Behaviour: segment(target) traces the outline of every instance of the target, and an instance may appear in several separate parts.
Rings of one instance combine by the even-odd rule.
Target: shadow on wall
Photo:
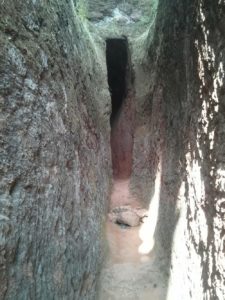
[[[111,126],[111,146],[112,158],[113,174],[114,178],[129,178],[131,174],[132,166],[133,140],[134,112],[131,76],[131,65],[128,46],[128,42],[126,38],[118,38],[114,39],[106,39],[106,52],[108,75],[108,83],[111,94],[112,106],[112,111],[110,120]]]
[[[174,234],[179,218],[178,199],[185,176],[185,157],[188,146],[188,125],[190,121],[190,116],[183,103],[188,102],[188,77],[192,65],[186,65],[186,57],[189,53],[189,48],[192,41],[190,35],[184,38],[186,31],[190,30],[191,25],[187,20],[187,14],[191,19],[192,15],[191,9],[186,1],[177,1],[169,2],[165,0],[159,1],[158,14],[156,20],[156,30],[152,45],[148,53],[149,54],[152,76],[156,76],[155,84],[153,88],[151,124],[151,130],[150,145],[155,145],[152,149],[151,157],[156,163],[151,178],[156,178],[155,194],[158,194],[159,201],[157,206],[158,210],[158,217],[154,235],[156,247],[163,247],[166,258],[164,268],[165,274],[170,275]],[[167,291],[169,288],[169,277],[167,283]],[[159,166],[157,175],[157,163]],[[156,185],[159,179],[160,184]],[[192,102],[186,105],[192,105]],[[161,255],[159,251],[159,259]]]
[[[183,299],[197,299],[196,295],[210,299],[220,299],[225,293],[224,281],[225,273],[224,255],[225,227],[223,220],[224,216],[225,196],[225,168],[224,155],[225,137],[224,133],[225,119],[224,64],[224,45],[222,53],[218,53],[218,43],[224,40],[224,5],[217,3],[210,4],[206,1],[199,0],[195,7],[184,1],[174,1],[168,4],[166,0],[160,0],[156,28],[162,31],[162,40],[157,30],[152,47],[149,52],[150,60],[157,71],[157,78],[152,99],[153,105],[151,118],[152,128],[151,144],[157,145],[151,156],[159,165],[157,174],[157,168],[153,171],[156,176],[155,195],[159,194],[159,200],[158,205],[154,206],[154,196],[150,205],[158,209],[158,220],[154,234],[156,243],[163,247],[167,256],[165,272],[175,277],[182,277],[180,289],[184,288],[186,293]],[[180,209],[180,205],[185,208],[184,246],[187,256],[182,257],[182,253],[175,253],[175,259],[173,253],[175,244],[179,244],[179,240],[175,240]],[[175,293],[171,298],[169,282],[171,278],[167,280],[167,299],[177,300]],[[180,273],[174,273],[170,266],[177,263],[177,259],[180,264],[180,269],[175,269]],[[161,112],[155,111],[154,101],[161,102]],[[198,264],[194,271],[192,267],[195,257]],[[159,59],[155,63],[156,51]],[[198,281],[194,283],[196,271]],[[154,132],[154,128],[158,128],[158,132]],[[177,282],[172,278],[172,283]]]
[[[225,5],[216,1],[209,4],[208,1],[199,1],[197,18],[199,26],[201,30],[198,36],[195,44],[198,57],[198,71],[199,85],[198,94],[201,101],[201,110],[199,118],[194,118],[198,124],[195,139],[190,140],[190,146],[188,170],[187,199],[190,204],[188,207],[188,228],[189,234],[192,239],[192,248],[195,253],[201,257],[201,272],[202,288],[204,295],[210,299],[223,299],[225,294],[225,288],[224,284],[225,278],[225,226],[224,222],[225,190],[225,164],[224,159],[225,153],[224,149],[225,143],[224,127],[225,125],[225,95],[224,86],[225,80],[224,61],[225,45],[224,47]],[[199,228],[199,236],[195,233],[195,228]],[[218,53],[218,45],[222,45],[223,44]],[[196,179],[197,175],[199,178],[199,185]]]

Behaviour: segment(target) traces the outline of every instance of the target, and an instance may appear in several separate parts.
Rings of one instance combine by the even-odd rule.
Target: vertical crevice
[[[114,39],[106,39],[106,57],[108,73],[108,82],[111,95],[112,103],[112,111],[110,120],[111,122],[111,127],[113,124],[120,111],[124,99],[125,99],[127,91],[126,77],[126,73],[128,60],[128,47],[126,38],[118,38]]]
[[[128,42],[126,38],[119,38],[115,39],[106,39],[106,57],[108,73],[108,82],[111,95],[112,105],[112,111],[110,120],[111,126],[111,144],[112,158],[113,174],[115,179],[120,178],[129,178],[131,174],[132,168],[133,138],[133,117],[134,113],[133,104],[133,98],[130,65],[130,60]]]

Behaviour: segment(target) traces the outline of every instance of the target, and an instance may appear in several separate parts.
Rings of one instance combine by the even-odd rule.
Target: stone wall
[[[101,263],[102,253],[101,240],[104,234],[103,225],[111,175],[110,138],[109,118],[110,110],[110,99],[107,84],[104,37],[128,35],[134,74],[134,94],[132,88],[132,102],[135,106],[132,188],[148,208],[154,191],[156,174],[160,172],[159,216],[155,234],[156,248],[161,246],[168,258],[165,269],[169,276],[168,285],[168,299],[224,299],[224,277],[225,271],[224,244],[225,142],[224,138],[225,114],[224,66],[225,44],[224,20],[225,6],[224,0],[182,0],[160,0],[155,18],[156,1],[151,1],[154,6],[149,32],[142,32],[132,39],[133,32],[140,32],[141,22],[128,33],[129,25],[124,30],[119,19],[117,31],[110,31],[111,22],[98,40],[99,32],[104,31],[100,26],[91,36],[86,25],[85,10],[77,9],[74,1],[51,0],[46,4],[38,0],[17,1],[3,0],[0,4],[0,137],[1,184],[0,195],[0,299],[94,299],[97,274]],[[113,10],[115,2],[106,2]],[[104,4],[101,0],[94,4]],[[101,12],[104,17],[108,14]]]
[[[125,0],[127,1],[121,0],[107,0],[109,1],[99,0],[94,1],[88,0],[81,0],[87,8],[89,13],[94,13],[99,14],[99,19],[100,19],[106,16],[111,16],[113,11],[115,8],[119,8],[120,10],[128,15],[131,15],[135,10],[136,12],[139,8],[144,13],[149,13],[148,7],[150,2],[149,0],[140,0],[142,1],[134,0]]]
[[[187,223],[185,227],[184,237],[186,241],[188,266],[184,268],[186,275],[183,279],[183,287],[189,278],[186,290],[192,298],[201,299],[224,299],[225,291],[224,281],[225,267],[224,228],[224,210],[225,180],[224,171],[225,141],[224,137],[225,115],[224,105],[225,101],[224,90],[225,76],[224,72],[225,40],[224,29],[225,1],[198,1],[195,6],[196,14],[196,26],[193,30],[195,39],[192,46],[195,50],[191,54],[187,53],[188,60],[187,65],[191,63],[191,56],[197,77],[193,77],[193,72],[189,72],[187,80],[187,95],[193,105],[190,117],[189,141],[185,159],[186,163],[186,169],[181,200],[185,200],[186,206],[183,211]],[[179,255],[172,256],[178,268],[184,265],[181,248],[177,240],[175,250]],[[180,256],[179,263],[176,262],[176,256]],[[191,90],[196,92],[192,97]],[[197,86],[194,91],[193,85]]]
[[[161,185],[158,223],[155,235],[156,245],[162,246],[168,259],[166,270],[169,276],[168,287],[168,299],[223,299],[225,294],[224,285],[225,264],[224,249],[224,194],[225,190],[224,167],[225,148],[224,133],[225,118],[224,103],[224,54],[225,49],[224,20],[225,5],[224,1],[175,1],[161,0],[159,3],[154,36],[149,35],[147,43],[148,47],[142,60],[143,64],[137,69],[141,75],[148,74],[148,80],[144,81],[148,87],[149,94],[145,93],[138,105],[136,130],[134,146],[134,159],[132,183],[133,190],[141,194],[144,203],[149,203],[154,192],[154,185],[157,169],[161,169]]]
[[[82,25],[76,15],[73,1],[52,0],[47,2],[36,0],[18,1],[9,0],[0,2],[0,110],[1,114],[0,121],[1,151],[0,156],[1,165],[0,214],[0,299],[93,299],[95,295],[96,275],[99,271],[102,255],[101,240],[103,236],[103,225],[108,197],[109,181],[111,177],[110,138],[109,125],[110,99],[107,87],[105,58],[93,42],[85,25]]]

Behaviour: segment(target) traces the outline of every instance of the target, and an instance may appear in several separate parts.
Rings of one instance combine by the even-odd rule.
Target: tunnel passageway
[[[132,100],[132,88],[130,78],[130,64],[128,42],[124,36],[123,38],[109,39],[106,40],[106,58],[108,73],[108,82],[111,95],[112,111],[110,120],[111,126],[111,149],[112,157],[113,175],[115,179],[129,178],[131,174],[132,168],[133,137],[133,128],[134,112]]]
[[[111,95],[112,103],[112,111],[110,121],[112,126],[118,116],[127,91],[126,78],[126,72],[128,60],[128,44],[126,38],[117,38],[115,39],[106,39],[106,58],[108,74],[108,82]]]
[[[139,300],[149,299],[160,300],[165,300],[165,277],[159,268],[163,268],[164,259],[162,258],[160,263],[156,261],[155,251],[146,254],[140,252],[140,248],[143,243],[140,233],[141,225],[136,227],[124,227],[114,223],[108,218],[106,225],[107,243],[108,253],[100,277],[99,300],[111,299],[112,300]],[[106,53],[108,72],[108,81],[112,102],[111,127],[111,144],[113,175],[113,188],[110,201],[110,210],[120,207],[130,207],[134,209],[141,207],[140,200],[133,196],[130,190],[130,178],[132,170],[133,139],[134,117],[134,109],[132,100],[132,86],[130,72],[130,65],[127,39],[109,39],[106,41],[107,49]]]
[[[225,84],[225,0],[90,0],[12,1],[0,0],[0,209],[0,300],[49,299],[62,300],[225,300]]]

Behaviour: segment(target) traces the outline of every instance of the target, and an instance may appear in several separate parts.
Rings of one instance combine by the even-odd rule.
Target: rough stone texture
[[[1,114],[0,121],[1,151],[0,155],[1,167],[0,176],[1,180],[0,199],[0,299],[93,299],[95,294],[96,275],[99,270],[102,254],[101,240],[103,233],[102,227],[108,199],[108,188],[111,175],[109,128],[110,98],[107,87],[105,59],[93,43],[86,26],[81,24],[76,15],[73,1],[52,0],[47,2],[39,1],[18,1],[8,0],[0,2],[0,106]]]
[[[139,41],[135,42],[134,40],[140,40],[144,31],[148,32],[150,28],[154,25],[154,21],[158,4],[158,0],[134,0],[120,1],[122,0],[114,1],[115,0],[110,1],[98,0],[94,1],[88,0],[80,0],[77,6],[79,12],[79,4],[81,6],[80,13],[86,16],[84,17],[91,21],[91,29],[98,32],[96,33],[104,38],[113,37],[118,37],[125,36],[129,37],[129,41],[131,41],[138,45],[139,45]]]
[[[150,9],[152,1],[150,0],[125,0],[127,1],[119,0],[107,0],[109,1],[99,0],[92,1],[90,0],[84,0],[80,2],[82,2],[84,6],[86,6],[88,13],[89,18],[93,21],[97,20],[93,17],[93,13],[97,13],[97,12],[101,14],[101,18],[100,17],[97,19],[104,19],[102,18],[112,16],[113,12],[114,9],[117,8],[123,13],[133,18],[133,21],[139,12],[139,18],[144,16],[145,15],[149,16],[150,12]]]
[[[139,207],[132,207],[128,205],[123,205],[125,206],[121,206],[113,208],[108,215],[109,219],[111,222],[123,225],[123,224],[126,225],[133,227],[138,226],[148,217],[148,211]]]
[[[225,178],[224,173],[225,139],[224,135],[225,117],[225,101],[224,90],[225,76],[224,69],[225,47],[225,37],[224,33],[225,23],[225,1],[198,1],[195,8],[197,21],[196,28],[194,28],[195,39],[193,47],[196,47],[191,56],[194,62],[194,73],[198,76],[193,78],[193,84],[188,79],[187,96],[191,102],[191,90],[196,91],[191,115],[188,148],[186,152],[186,175],[183,182],[183,187],[184,197],[181,199],[186,199],[186,212],[187,226],[185,233],[189,259],[189,265],[186,272],[192,278],[196,278],[191,280],[188,288],[191,298],[208,299],[224,299],[225,295],[225,235],[224,214]],[[199,265],[199,275],[193,269],[192,264]],[[189,78],[193,77],[193,72],[188,73]],[[194,85],[195,88],[190,88]],[[197,63],[195,56],[197,56]],[[179,245],[176,246],[180,249]]]
[[[140,220],[139,216],[135,213],[131,211],[122,211],[116,218],[116,219],[115,223],[119,224],[126,225],[133,227],[141,225],[140,224]]]
[[[134,114],[134,110],[133,97],[130,95],[125,99],[120,112],[112,127],[111,134],[111,142],[112,158],[113,172],[114,178],[129,178],[131,174],[132,168],[132,161],[133,139],[133,130]]]
[[[158,166],[161,170],[159,217],[155,236],[156,242],[161,244],[168,255],[168,262],[165,267],[170,276],[168,283],[168,299],[224,299],[225,292],[224,277],[225,272],[224,241],[224,196],[225,190],[224,168],[225,144],[224,137],[225,115],[224,106],[225,102],[224,93],[224,62],[225,46],[224,23],[225,5],[224,1],[174,1],[160,0],[156,22],[154,27],[155,33],[148,36],[146,53],[142,59],[143,64],[134,70],[137,81],[139,75],[148,74],[148,93],[144,93],[138,104],[139,109],[136,114],[136,127],[134,141],[132,186],[136,193],[141,193],[142,199],[146,204],[150,202],[154,191],[154,183]],[[136,80],[136,94],[140,87]]]
[[[168,260],[164,267],[169,276],[167,291],[168,299],[224,299],[224,276],[225,272],[224,260],[224,191],[224,83],[224,1],[215,1],[199,0],[193,1],[162,0],[150,2],[157,10],[157,15],[153,12],[148,23],[148,31],[138,23],[134,26],[126,25],[126,17],[120,23],[115,17],[115,22],[100,22],[97,31],[103,38],[126,35],[130,46],[134,75],[134,96],[132,100],[135,106],[133,161],[131,185],[134,192],[147,208],[154,194],[157,170],[161,170],[159,200],[159,216],[155,234],[156,246],[160,244],[168,256]]]
[[[110,178],[109,122],[110,102],[107,87],[103,40],[107,37],[128,36],[135,78],[131,101],[135,104],[134,136],[132,182],[133,190],[147,207],[155,191],[154,185],[156,174],[160,169],[159,215],[155,235],[156,248],[160,243],[168,257],[164,270],[170,275],[167,284],[167,299],[175,300],[202,299],[224,299],[225,291],[224,223],[225,169],[225,116],[224,64],[225,48],[225,0],[167,0],[151,1],[152,12],[147,23],[141,21],[129,28],[126,17],[112,21],[106,18],[115,7],[113,1],[107,2],[107,10],[99,12],[98,20],[105,19],[94,29],[91,24],[92,37],[86,26],[81,24],[76,15],[73,1],[52,0],[45,4],[38,0],[22,1],[2,0],[0,4],[0,76],[1,187],[0,220],[0,299],[93,299],[95,294],[95,281],[102,255],[100,241]],[[124,7],[119,9],[131,17],[135,0]],[[77,10],[83,22],[87,16],[83,6]],[[94,3],[106,5],[105,0]]]

